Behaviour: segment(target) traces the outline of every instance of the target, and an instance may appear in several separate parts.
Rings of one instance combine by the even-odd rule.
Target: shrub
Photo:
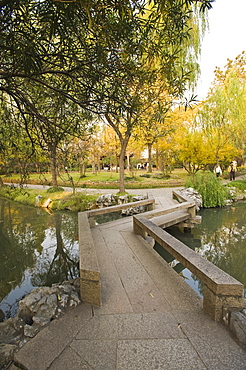
[[[61,192],[65,190],[61,187],[51,187],[47,189],[47,193],[50,193]]]
[[[152,176],[149,174],[140,174],[140,177],[149,178]]]
[[[185,187],[192,187],[199,192],[202,197],[203,203],[203,207],[207,208],[216,207],[220,207],[225,205],[226,201],[230,196],[229,191],[226,187],[222,185],[220,179],[217,178],[213,173],[209,171],[199,172],[192,176],[188,177],[185,183]]]
[[[68,196],[63,199],[58,201],[54,201],[53,204],[52,209],[61,210],[67,209],[68,210],[75,212],[79,212],[91,209],[95,204],[98,197],[98,195],[87,195],[79,193],[77,193]]]
[[[232,186],[242,191],[246,190],[246,181],[244,180],[235,180],[235,181],[227,183],[226,186],[228,187],[232,187]]]

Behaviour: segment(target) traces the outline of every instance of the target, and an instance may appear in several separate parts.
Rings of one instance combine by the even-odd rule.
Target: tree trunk
[[[80,171],[80,175],[81,177],[85,177],[86,169],[86,165],[83,161],[81,164]]]
[[[147,146],[148,144],[148,161],[149,165],[148,170],[149,173],[152,173],[152,143],[148,143]]]
[[[128,153],[126,154],[127,158],[127,169],[129,172],[131,168],[130,165],[130,154]]]
[[[58,187],[57,180],[57,160],[56,151],[56,147],[50,147],[50,164],[51,168],[52,182],[52,187]]]
[[[124,168],[126,152],[127,147],[130,137],[125,137],[125,138],[121,140],[121,145],[119,163],[119,174],[120,190],[119,188],[120,193],[124,193],[125,191],[125,187],[124,172]]]

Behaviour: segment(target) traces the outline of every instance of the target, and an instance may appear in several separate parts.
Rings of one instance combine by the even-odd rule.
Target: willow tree
[[[224,70],[222,71],[218,66],[215,71],[215,78],[208,99],[211,101],[215,101],[216,97],[219,93],[221,97],[221,101],[214,104],[217,108],[218,112],[224,105],[227,115],[228,122],[227,127],[223,127],[223,131],[227,131],[228,135],[230,135],[230,141],[236,148],[241,149],[243,162],[246,163],[246,137],[245,130],[246,114],[245,110],[246,100],[246,56],[244,51],[233,60],[228,59]]]
[[[119,139],[121,147],[120,154],[120,191],[125,192],[124,175],[124,162],[127,146],[134,129],[139,125],[141,130],[141,117],[152,106],[166,106],[182,96],[188,85],[195,81],[196,72],[198,72],[198,66],[196,60],[199,50],[199,38],[204,30],[202,26],[205,22],[204,13],[198,8],[198,4],[203,6],[203,10],[211,5],[209,1],[188,1],[184,2],[176,1],[169,2],[165,1],[152,1],[150,4],[146,2],[141,8],[130,9],[124,16],[130,26],[127,35],[119,40],[117,45],[116,66],[121,65],[121,68],[113,68],[107,80],[107,86],[111,93],[111,97],[104,103],[105,109],[105,116],[108,123],[115,131]],[[171,101],[163,102],[162,95],[151,92],[151,86],[159,86],[159,91],[166,92]],[[134,5],[129,2],[129,6]]]
[[[227,163],[237,156],[239,160],[242,155],[245,162],[246,154],[246,144],[245,127],[246,115],[245,111],[246,97],[246,73],[245,69],[246,63],[245,54],[243,53],[233,61],[229,59],[223,72],[219,67],[216,68],[214,81],[206,100],[201,106],[198,112],[196,121],[198,129],[202,130],[204,136],[209,143],[211,149],[214,153],[214,164],[223,161],[227,161]]]

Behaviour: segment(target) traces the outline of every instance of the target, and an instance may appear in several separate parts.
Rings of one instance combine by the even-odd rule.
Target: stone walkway
[[[98,226],[91,230],[97,251],[101,274],[102,290],[102,307],[96,308],[84,303],[73,309],[61,318],[52,322],[16,354],[15,361],[25,369],[32,370],[116,370],[155,370],[205,369],[214,370],[246,370],[246,352],[236,343],[222,324],[213,321],[202,310],[202,300],[168,264],[154,252],[151,247],[132,231],[132,219],[130,217]],[[164,207],[174,203],[171,197],[172,189],[152,189],[148,192],[156,199],[157,207]],[[143,190],[137,192],[143,194]],[[11,370],[16,368],[12,365]]]

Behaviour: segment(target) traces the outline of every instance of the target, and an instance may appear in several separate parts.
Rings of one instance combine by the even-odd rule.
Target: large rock
[[[118,197],[116,195],[112,194],[103,194],[105,195],[101,195],[97,200],[96,203],[99,208],[113,206],[118,204]]]
[[[147,208],[147,206],[146,205],[136,206],[134,208],[134,202],[139,201],[146,199],[147,199],[147,196],[143,195],[137,195],[139,196],[135,196],[132,198],[133,204],[133,206],[127,209],[121,211],[122,215],[130,216],[132,215],[141,213],[146,212]]]
[[[67,281],[62,284],[55,284],[51,287],[40,287],[32,291],[19,302],[18,311],[17,316],[0,323],[0,367],[12,359],[15,352],[28,340],[36,335],[41,329],[47,325],[54,319],[67,312],[68,309],[81,303],[79,295],[79,278],[69,281]]]
[[[243,310],[239,312],[233,312],[231,313],[230,324],[230,328],[232,332],[239,342],[241,344],[246,348],[246,309]]]
[[[8,362],[12,360],[13,357],[15,352],[18,347],[17,345],[2,343],[0,343],[0,369],[5,368],[5,366]]]
[[[190,187],[188,188],[187,188],[179,190],[179,193],[183,194],[186,197],[188,197],[195,201],[196,206],[196,210],[199,211],[203,206],[202,196],[194,189],[195,188]]]
[[[19,341],[22,336],[23,336],[24,330],[24,322],[21,318],[15,317],[16,318],[11,318],[1,323],[0,324],[0,343],[10,344],[14,344]]]

